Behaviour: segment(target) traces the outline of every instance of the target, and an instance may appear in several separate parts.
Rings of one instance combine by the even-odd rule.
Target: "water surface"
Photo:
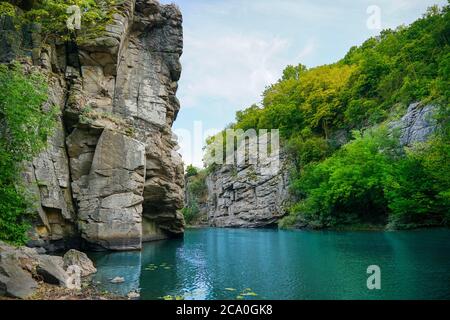
[[[260,230],[204,228],[187,230],[184,240],[168,240],[144,244],[142,252],[94,253],[90,255],[94,260],[98,269],[95,279],[106,290],[123,294],[140,287],[141,299],[160,299],[165,296],[187,299],[450,299],[450,229],[385,232],[353,232]],[[366,283],[368,275],[366,271],[369,265],[378,265],[381,269],[381,290],[368,290]],[[110,279],[118,276],[126,278],[124,284],[110,284]]]

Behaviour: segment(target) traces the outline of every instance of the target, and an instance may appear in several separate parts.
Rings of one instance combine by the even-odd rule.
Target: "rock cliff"
[[[282,156],[281,160],[283,164],[278,172],[270,175],[263,175],[261,171],[261,165],[252,165],[236,166],[224,165],[219,167],[206,177],[207,193],[207,202],[199,201],[200,214],[206,211],[209,225],[217,227],[264,227],[273,225],[286,214],[286,205],[289,201],[288,181],[289,171],[289,164]],[[412,103],[408,107],[404,115],[398,120],[391,122],[390,127],[394,130],[398,130],[401,146],[410,145],[414,143],[426,141],[436,128],[436,123],[433,116],[437,109],[432,105],[424,105],[420,103]],[[337,140],[342,145],[348,142],[342,130],[334,133],[333,139]],[[338,140],[335,136],[343,136]]]
[[[437,124],[436,120],[433,117],[437,110],[436,106],[430,104],[424,105],[417,102],[409,105],[406,112],[401,119],[392,123],[391,127],[400,131],[400,144],[404,146],[410,145],[417,142],[423,142],[427,140],[432,133],[436,130]]]
[[[184,226],[183,215],[179,212],[183,204],[183,166],[171,128],[180,107],[176,94],[181,68],[179,60],[182,50],[182,16],[176,5],[162,5],[152,0],[125,0],[118,4],[111,22],[103,33],[94,39],[79,43],[75,40],[63,42],[57,39],[40,40],[38,27],[32,34],[28,51],[9,50],[15,43],[4,44],[0,53],[1,62],[7,63],[27,54],[31,55],[33,66],[49,76],[50,86],[49,104],[61,106],[61,116],[54,136],[49,141],[49,147],[28,165],[24,177],[31,191],[39,197],[38,217],[31,232],[30,245],[58,249],[82,243],[93,249],[111,249],[116,250],[139,249],[142,242],[182,235]],[[13,24],[1,23],[1,28],[11,34],[22,34]],[[12,43],[14,37],[7,37]]]
[[[263,175],[263,166],[260,164],[252,164],[232,166],[233,165],[225,165],[220,167],[209,175],[206,179],[208,194],[208,199],[206,204],[206,208],[209,224],[215,227],[238,227],[249,228],[268,227],[276,225],[277,221],[284,216],[286,212],[284,207],[289,198],[288,185],[288,171],[286,167],[286,162],[281,158],[283,164],[280,169],[274,171],[269,174],[265,171]]]

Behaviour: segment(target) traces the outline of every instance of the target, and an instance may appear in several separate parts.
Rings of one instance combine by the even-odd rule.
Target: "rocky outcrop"
[[[42,255],[37,258],[36,274],[45,282],[51,284],[62,286],[66,286],[68,276],[63,268],[63,260],[61,257],[57,256]]]
[[[410,145],[417,142],[425,142],[431,134],[436,130],[437,123],[433,116],[437,110],[436,106],[432,105],[424,105],[418,102],[410,104],[404,116],[399,120],[392,123],[391,127],[399,130],[401,146]]]
[[[85,254],[75,250],[71,250],[62,257],[44,254],[45,250],[25,247],[16,247],[8,245],[0,241],[0,296],[6,296],[14,298],[26,299],[31,297],[35,294],[41,283],[45,283],[55,285],[62,287],[66,287],[70,279],[67,271],[70,266],[78,266],[81,271],[80,277],[84,277],[97,271],[96,270],[91,260]]]
[[[0,59],[5,63],[31,53],[33,66],[49,77],[50,96],[47,104],[61,106],[61,116],[54,135],[49,141],[49,147],[28,165],[23,175],[31,192],[40,200],[36,208],[39,217],[30,233],[30,246],[41,246],[53,250],[86,244],[89,248],[118,250],[141,249],[141,242],[182,235],[184,230],[183,216],[179,211],[183,205],[183,167],[176,140],[172,133],[171,128],[180,107],[176,94],[181,68],[179,60],[182,50],[182,20],[180,10],[174,5],[162,5],[152,0],[125,0],[118,3],[111,22],[103,33],[93,37],[65,43],[58,39],[48,38],[44,44],[39,37],[39,28],[35,27],[29,34],[30,50],[19,52],[8,48],[24,41],[23,37],[8,37],[9,45],[1,45]],[[9,20],[1,18],[0,28],[9,34],[22,34]]]
[[[18,257],[10,252],[5,252],[0,243],[0,296],[8,296],[23,299],[27,298],[33,295],[38,286],[37,282],[33,278],[30,273],[27,272],[20,267],[20,262]]]
[[[255,164],[238,166],[226,165],[222,166],[207,177],[206,181],[208,190],[208,199],[207,204],[208,220],[210,225],[216,227],[241,227],[248,228],[267,227],[275,225],[286,213],[284,207],[289,199],[287,170],[283,170],[286,162],[282,160],[283,165],[277,170],[264,170],[263,165]]]
[[[85,253],[78,251],[74,249],[71,249],[65,253],[63,257],[63,267],[66,269],[71,266],[74,265],[78,266],[81,270],[81,276],[88,276],[92,274],[97,272],[97,270],[92,262]]]

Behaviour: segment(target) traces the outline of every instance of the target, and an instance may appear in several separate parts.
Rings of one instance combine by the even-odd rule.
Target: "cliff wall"
[[[2,63],[21,60],[25,68],[37,68],[49,77],[49,103],[62,108],[55,135],[49,139],[49,147],[31,162],[23,174],[29,188],[39,199],[37,207],[38,217],[30,234],[30,245],[56,249],[84,244],[93,249],[127,250],[141,248],[142,242],[183,235],[184,223],[182,214],[184,177],[182,161],[171,128],[180,107],[176,94],[181,68],[179,60],[182,50],[182,16],[176,5],[162,5],[152,0],[126,0],[118,3],[111,22],[103,33],[90,40],[79,42],[75,39],[64,41],[54,38],[42,40],[38,28],[29,34],[29,45],[24,47],[24,32],[5,20],[0,25],[8,41],[0,47],[0,58]]]
[[[288,170],[286,162],[282,156],[280,160],[281,165],[279,170],[264,170],[264,165],[260,164],[234,165],[225,165],[220,167],[209,175],[206,179],[208,194],[206,208],[209,225],[216,227],[238,227],[251,228],[275,226],[278,220],[286,214],[285,206],[289,198],[288,185]]]

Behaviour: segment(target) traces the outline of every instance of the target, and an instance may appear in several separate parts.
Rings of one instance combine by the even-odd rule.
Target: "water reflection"
[[[93,257],[99,271],[95,277],[107,290],[124,293],[141,288],[141,299],[409,299],[450,299],[450,284],[448,274],[450,270],[450,230],[427,230],[403,232],[324,232],[225,229],[196,229],[187,231],[184,240],[161,241],[145,244],[142,252],[112,253],[100,253]],[[369,265],[379,265],[382,273],[382,290],[368,290],[366,286],[367,275],[366,270]],[[122,284],[111,284],[110,279],[116,276],[124,276],[126,281]]]
[[[140,288],[141,266],[142,265],[141,258],[141,253],[138,251],[131,251],[129,252],[124,252],[90,253],[89,255],[95,262],[98,270],[93,279],[100,285],[103,290],[107,290],[109,292],[121,295],[125,295],[131,291],[135,291]],[[110,281],[116,277],[123,277],[125,281],[122,283],[112,283]]]

